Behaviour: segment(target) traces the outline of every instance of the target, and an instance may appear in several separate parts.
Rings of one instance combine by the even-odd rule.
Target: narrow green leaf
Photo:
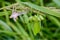
[[[53,11],[44,7],[40,6],[38,6],[29,2],[21,2],[24,4],[34,9],[45,13],[46,14],[52,15],[58,17],[60,17],[60,13],[58,12]]]
[[[17,35],[17,33],[8,31],[2,30],[0,30],[0,33],[4,33],[12,36],[15,35]]]
[[[53,23],[59,27],[60,27],[60,23],[57,18],[56,18],[52,16],[48,16],[48,19]]]
[[[6,23],[1,20],[0,21],[0,25],[2,25],[5,30],[7,30],[12,31],[12,30]]]
[[[0,12],[0,16],[5,16],[5,12]],[[11,11],[7,11],[8,13],[9,16],[11,13]]]

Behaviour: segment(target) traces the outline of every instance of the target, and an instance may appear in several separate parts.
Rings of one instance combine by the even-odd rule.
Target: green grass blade
[[[48,19],[53,23],[59,27],[60,27],[60,23],[57,18],[56,18],[52,16],[48,16]]]
[[[40,6],[38,6],[29,2],[21,2],[24,4],[34,9],[45,13],[46,14],[52,15],[58,17],[60,17],[60,13],[53,11],[44,7]]]
[[[1,20],[0,21],[0,25],[2,25],[6,31],[7,30],[12,31],[12,30],[6,23]]]

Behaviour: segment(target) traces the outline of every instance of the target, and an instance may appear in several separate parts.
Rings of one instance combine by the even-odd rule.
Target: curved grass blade
[[[1,20],[0,21],[0,25],[2,25],[6,31],[7,30],[12,31],[12,30],[6,23]]]
[[[59,27],[60,27],[60,23],[57,18],[56,18],[52,16],[48,16],[48,19],[53,23]]]

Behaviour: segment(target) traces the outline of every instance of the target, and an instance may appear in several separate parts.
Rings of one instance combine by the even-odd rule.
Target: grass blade
[[[46,14],[52,15],[58,17],[60,17],[60,13],[53,11],[44,7],[35,5],[35,4],[28,2],[21,2],[24,4],[34,9],[45,13]]]

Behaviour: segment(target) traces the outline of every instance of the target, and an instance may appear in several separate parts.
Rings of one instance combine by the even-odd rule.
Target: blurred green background
[[[60,0],[0,0],[0,40],[60,40]],[[13,16],[11,19],[10,16]],[[17,11],[12,11],[15,10]],[[17,13],[14,13],[15,12]]]

